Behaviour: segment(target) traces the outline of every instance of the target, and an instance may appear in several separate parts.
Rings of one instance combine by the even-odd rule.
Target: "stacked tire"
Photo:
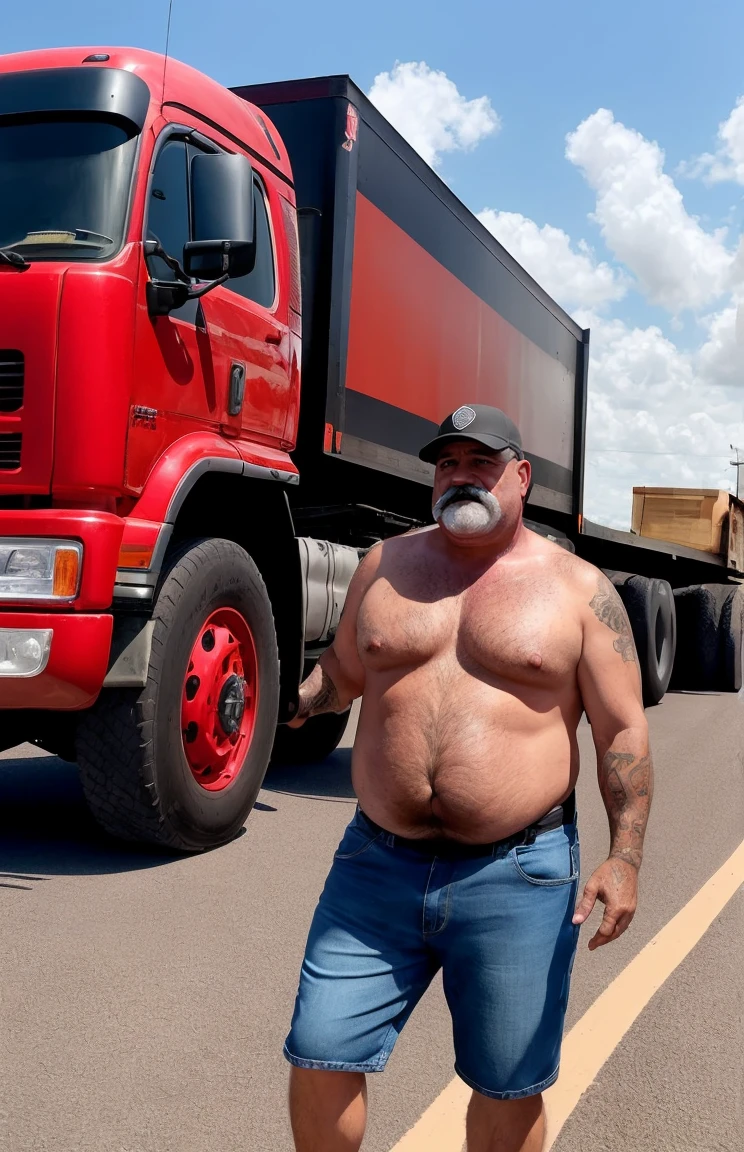
[[[676,589],[674,595],[679,628],[679,639],[671,684],[675,688],[692,691],[741,691],[744,681],[744,586],[705,584]]]

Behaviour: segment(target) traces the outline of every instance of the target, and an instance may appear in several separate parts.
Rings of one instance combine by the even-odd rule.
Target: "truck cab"
[[[286,587],[299,566],[285,490],[299,479],[290,454],[296,442],[299,407],[301,330],[296,211],[291,167],[280,135],[259,110],[193,69],[142,50],[53,50],[0,57],[0,164],[4,209],[0,233],[0,723],[7,741],[33,739],[85,761],[90,738],[78,738],[105,684],[103,713],[113,696],[146,686],[151,653],[154,599],[187,542],[218,537],[248,548],[261,590],[258,623],[236,617],[209,633],[229,674],[209,665],[211,703],[192,698],[182,729],[199,735],[184,743],[186,783],[201,790],[228,793],[244,766],[240,757],[257,739],[265,768],[278,717],[295,698],[302,656],[300,581],[290,604]],[[283,597],[282,621],[261,654],[255,633],[271,620],[271,597]],[[164,836],[178,846],[204,846],[205,837],[171,829]],[[237,809],[224,828],[211,829],[209,842],[234,832]],[[258,659],[269,667],[258,703]],[[228,680],[236,700],[218,704]],[[278,654],[284,655],[284,690],[279,684]],[[238,808],[253,799],[255,777]],[[143,720],[130,721],[135,739]],[[247,700],[254,696],[249,730]]]

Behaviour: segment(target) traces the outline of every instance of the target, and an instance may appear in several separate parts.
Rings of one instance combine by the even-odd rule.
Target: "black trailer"
[[[330,485],[363,504],[383,504],[412,517],[427,516],[432,469],[418,460],[418,452],[447,413],[470,401],[502,406],[520,425],[536,479],[530,506],[567,529],[580,512],[583,470],[582,436],[588,336],[527,274],[347,77],[343,76],[234,89],[239,95],[264,108],[282,134],[292,161],[299,210],[303,296],[303,385],[298,459],[302,478],[300,499],[312,502],[314,490],[326,501]]]
[[[491,403],[505,410],[520,426],[535,482],[527,509],[530,525],[584,556],[609,574],[627,605],[639,652],[647,702],[658,702],[671,682],[682,688],[741,688],[742,676],[744,574],[728,567],[722,557],[603,528],[582,520],[589,337],[520,266],[345,75],[238,88],[233,91],[266,111],[283,137],[292,161],[299,212],[303,299],[303,375],[300,434],[296,456],[302,483],[293,496],[295,521],[302,533],[360,547],[430,518],[431,467],[418,460],[418,451],[445,415],[465,403]]]

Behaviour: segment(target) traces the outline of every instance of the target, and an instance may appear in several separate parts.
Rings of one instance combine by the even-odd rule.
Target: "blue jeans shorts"
[[[433,855],[400,844],[400,839],[374,825],[358,809],[341,840],[311,925],[291,1028],[283,1053],[292,1065],[303,1068],[364,1073],[382,1071],[405,1023],[439,969],[452,1019],[457,1074],[476,1091],[496,1099],[522,1098],[542,1091],[556,1080],[570,979],[579,931],[572,923],[579,875],[579,844],[575,820],[532,838],[521,834],[487,848],[479,856]]]

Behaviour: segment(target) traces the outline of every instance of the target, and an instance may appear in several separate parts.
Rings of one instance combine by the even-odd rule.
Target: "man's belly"
[[[569,794],[579,772],[576,730],[582,707],[575,688],[564,696],[531,690],[519,695],[504,688],[496,688],[461,672],[446,687],[418,671],[389,686],[375,676],[368,679],[353,754],[353,783],[362,809],[370,818],[393,833],[408,837],[447,836],[470,843],[487,843],[513,834],[539,818]]]

